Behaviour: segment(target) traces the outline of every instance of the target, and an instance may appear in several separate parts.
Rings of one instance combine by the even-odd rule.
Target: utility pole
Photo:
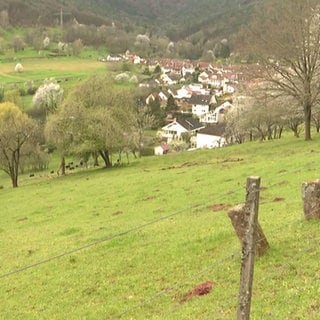
[[[61,6],[60,13],[60,24],[62,30],[63,28],[63,10]]]
[[[56,16],[62,30],[63,30],[64,21],[64,17],[72,15],[72,13],[71,12],[67,12],[63,10],[63,7],[61,7],[59,12],[54,13],[53,15]]]

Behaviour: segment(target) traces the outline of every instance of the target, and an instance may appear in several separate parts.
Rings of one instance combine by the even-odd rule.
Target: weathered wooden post
[[[301,189],[302,193],[303,205],[304,215],[305,219],[309,220],[310,219],[320,219],[320,180],[315,180],[315,181],[303,183]]]
[[[247,184],[246,188],[247,192],[245,205],[240,205],[230,210],[228,214],[230,218],[242,245],[242,256],[241,275],[239,295],[239,300],[237,314],[237,320],[249,320],[250,316],[251,299],[254,265],[254,258],[255,254],[259,254],[259,247],[261,248],[260,254],[265,252],[269,246],[262,231],[261,227],[257,228],[258,224],[259,193],[261,177],[249,177],[247,180]],[[256,230],[260,229],[259,232]]]

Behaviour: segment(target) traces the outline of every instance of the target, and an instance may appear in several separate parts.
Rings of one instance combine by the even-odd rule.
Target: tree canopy
[[[136,148],[135,133],[135,123],[134,102],[133,97],[127,89],[121,89],[114,84],[107,76],[94,76],[76,86],[70,93],[54,115],[50,117],[46,126],[46,136],[50,140],[60,149],[61,154],[69,153],[80,156],[90,153],[95,153],[100,155],[103,160],[106,167],[110,167],[112,164],[111,154],[120,152],[125,148]]]
[[[10,176],[13,187],[18,187],[19,164],[21,159],[30,154],[30,149],[36,149],[37,143],[37,124],[25,114],[14,104],[10,102],[0,103],[0,168]]]
[[[46,79],[42,85],[38,88],[32,100],[34,108],[43,109],[46,115],[55,111],[62,100],[63,94],[64,91],[55,79]]]
[[[255,18],[250,27],[246,33],[246,41],[251,52],[255,54],[263,72],[259,73],[261,74],[264,82],[263,89],[268,97],[291,97],[296,101],[296,105],[303,110],[304,116],[305,136],[305,140],[311,140],[311,128],[312,110],[319,100],[320,90],[319,84],[320,73],[320,9],[316,1],[307,1],[303,0],[289,1],[268,0],[263,3],[263,7],[256,12]]]

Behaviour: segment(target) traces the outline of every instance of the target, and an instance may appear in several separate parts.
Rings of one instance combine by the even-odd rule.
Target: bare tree
[[[255,54],[261,64],[265,66],[265,71],[262,76],[264,81],[268,82],[268,87],[273,95],[294,98],[296,105],[303,107],[305,134],[305,140],[311,140],[311,129],[312,109],[319,97],[320,91],[319,81],[320,75],[320,7],[317,5],[318,1],[308,0],[297,0],[293,1],[287,0],[280,1],[276,0],[267,0],[260,5],[256,13],[255,18],[248,30],[246,37],[247,41],[250,45],[251,53]]]
[[[143,98],[139,97],[136,98],[135,112],[135,116],[136,120],[135,123],[136,141],[136,145],[139,151],[139,155],[141,158],[143,145],[145,131],[146,129],[150,129],[154,126],[155,119],[154,115],[150,114],[148,106],[146,106],[143,102]]]

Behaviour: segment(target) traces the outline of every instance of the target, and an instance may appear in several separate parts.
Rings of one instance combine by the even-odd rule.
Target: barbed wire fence
[[[0,279],[9,277],[13,275],[21,273],[29,269],[36,268],[74,253],[97,246],[103,243],[112,241],[117,238],[124,237],[129,234],[143,229],[179,215],[192,212],[193,210],[205,207],[212,203],[212,199],[181,209],[169,214],[136,226],[114,235],[102,238],[96,241],[72,249],[36,262],[2,274],[0,274]],[[143,308],[162,296],[167,295],[183,286],[192,280],[196,280],[202,276],[214,273],[223,265],[224,266],[235,259],[240,260],[240,246],[238,245],[231,252],[227,253],[225,257],[216,260],[212,263],[207,265],[201,270],[195,273],[181,279],[168,288],[156,292],[137,304],[124,310],[117,314],[110,317],[109,319],[119,319],[129,315],[138,309]],[[299,218],[294,218],[286,222],[271,232],[269,229],[268,236],[269,239],[280,239],[279,235],[282,235],[282,230],[298,226],[305,220],[301,215]],[[223,305],[215,306],[214,310],[208,313],[208,319],[212,318],[217,319],[223,315],[225,311],[230,309],[230,301]],[[275,275],[267,275],[263,278],[258,280],[254,286],[263,286],[263,283]],[[320,254],[317,250],[313,250],[312,256],[308,250],[300,254],[300,257],[308,255],[313,258]],[[230,299],[233,301],[234,309],[236,308],[238,293],[234,293]],[[221,201],[227,197],[227,195],[216,196],[214,201]],[[278,187],[279,183],[269,183],[268,188]],[[319,246],[318,242],[319,238],[313,239],[315,248]],[[245,189],[245,185],[241,185],[235,192],[242,191]],[[283,264],[287,264],[289,268],[291,264],[284,259]],[[283,177],[291,172],[284,172],[282,175]],[[225,212],[220,213],[225,215]],[[174,307],[179,308],[179,305]]]

